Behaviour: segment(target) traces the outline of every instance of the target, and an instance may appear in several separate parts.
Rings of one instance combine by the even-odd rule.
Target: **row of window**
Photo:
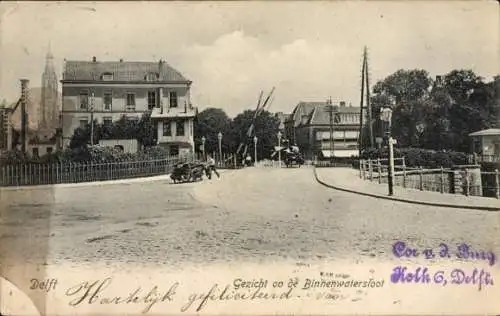
[[[178,120],[176,123],[176,136],[185,136],[185,130],[184,121],[182,120]],[[171,130],[172,125],[170,124],[173,122],[165,121],[163,123],[163,136],[172,136],[172,128]]]
[[[335,113],[334,117],[333,117],[335,125],[336,124],[359,124],[359,119],[360,115],[355,113],[347,113],[349,114],[343,113]]]
[[[159,75],[158,73],[150,72],[151,73],[147,73],[144,77],[144,80],[149,81],[155,81],[159,80]],[[113,73],[107,72],[106,72],[101,75],[101,80],[106,81],[111,81],[115,78],[114,77]]]
[[[90,96],[89,91],[82,91],[79,96],[80,104],[80,110],[87,110],[91,107],[93,107],[93,100]],[[126,95],[125,111],[135,111],[136,107],[136,94],[129,91]],[[157,91],[148,91],[147,96],[148,109],[151,110],[156,107],[160,106],[157,95]],[[108,111],[112,111],[113,95],[112,91],[105,91],[103,94],[103,102],[104,110]],[[170,108],[178,108],[178,97],[176,91],[169,91],[169,104]]]
[[[177,120],[176,123],[176,136],[186,136],[185,133],[186,133],[185,128],[185,121],[183,120]],[[168,121],[164,121],[166,122],[163,122],[163,136],[172,136],[172,131],[171,126],[172,128],[172,122]],[[87,119],[80,119],[79,123],[79,127],[83,129],[89,124],[89,120]],[[112,124],[112,118],[110,117],[104,117],[103,120],[103,125],[106,126],[111,126]]]

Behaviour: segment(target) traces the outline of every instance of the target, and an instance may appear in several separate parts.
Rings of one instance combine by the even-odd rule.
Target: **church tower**
[[[51,52],[50,45],[49,43],[49,49],[46,58],[45,69],[42,75],[42,86],[39,123],[39,126],[42,130],[53,129],[57,128],[58,106],[57,98],[58,96],[58,84],[54,64],[54,58]]]

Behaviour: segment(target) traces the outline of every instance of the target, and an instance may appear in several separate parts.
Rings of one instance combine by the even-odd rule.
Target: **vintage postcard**
[[[2,2],[0,6],[0,315],[337,315],[366,314],[391,315],[500,315],[500,67],[499,8],[497,1],[227,1],[129,2]]]

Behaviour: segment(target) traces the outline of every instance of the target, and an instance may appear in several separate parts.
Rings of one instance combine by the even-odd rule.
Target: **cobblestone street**
[[[500,250],[498,239],[493,237],[499,234],[499,213],[422,206],[375,199],[329,189],[316,182],[311,168],[277,169],[249,168],[244,170],[223,172],[221,178],[198,183],[173,185],[165,181],[82,187],[50,188],[27,190],[6,190],[1,192],[1,260],[17,260],[44,261],[48,264],[67,263],[127,263],[142,264],[151,263],[176,266],[191,264],[249,261],[256,262],[280,261],[309,262],[320,260],[369,259],[387,260],[392,259],[391,246],[398,238],[417,247],[438,247],[441,242],[453,245],[464,242],[479,250]]]

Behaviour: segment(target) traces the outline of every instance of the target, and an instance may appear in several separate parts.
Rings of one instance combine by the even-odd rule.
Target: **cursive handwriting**
[[[411,284],[439,284],[445,287],[447,284],[466,285],[476,285],[480,292],[484,286],[494,286],[494,281],[492,275],[483,269],[474,268],[469,271],[467,270],[455,268],[448,273],[444,271],[440,270],[432,272],[426,267],[419,267],[415,269],[409,269],[406,267],[398,266],[393,269],[390,279],[392,283]]]
[[[449,248],[448,244],[440,243],[437,249],[427,248],[420,251],[416,247],[411,247],[402,241],[398,241],[392,245],[392,253],[398,258],[415,258],[423,255],[425,259],[432,259],[438,256],[442,258],[455,258],[469,260],[477,260],[487,261],[490,266],[493,266],[496,262],[496,256],[492,251],[476,250],[466,243],[458,244],[455,250]]]
[[[41,281],[41,280],[34,278],[30,280],[31,284],[30,289],[32,290],[41,289],[39,290],[44,290],[48,292],[51,290],[55,290],[58,280],[54,278],[49,280],[49,279]]]
[[[69,303],[69,305],[74,307],[84,303],[91,304],[145,304],[146,306],[142,311],[143,314],[149,312],[154,305],[160,302],[168,302],[173,301],[173,298],[179,285],[178,281],[175,283],[165,292],[160,292],[158,286],[153,287],[148,291],[143,291],[141,287],[139,287],[125,296],[116,296],[110,297],[105,295],[105,290],[109,287],[112,282],[112,278],[108,278],[91,282],[85,281],[70,288],[65,292],[66,296],[74,298]]]
[[[264,292],[262,287],[257,287],[249,291],[243,292],[239,292],[232,290],[230,284],[221,289],[218,284],[214,284],[207,293],[194,293],[190,295],[186,304],[181,307],[181,312],[187,312],[192,306],[196,306],[195,312],[199,312],[211,301],[245,300],[247,301],[260,300],[287,300],[292,298],[291,294],[294,289],[294,287],[289,288],[288,290],[284,290],[273,293],[274,292]]]

